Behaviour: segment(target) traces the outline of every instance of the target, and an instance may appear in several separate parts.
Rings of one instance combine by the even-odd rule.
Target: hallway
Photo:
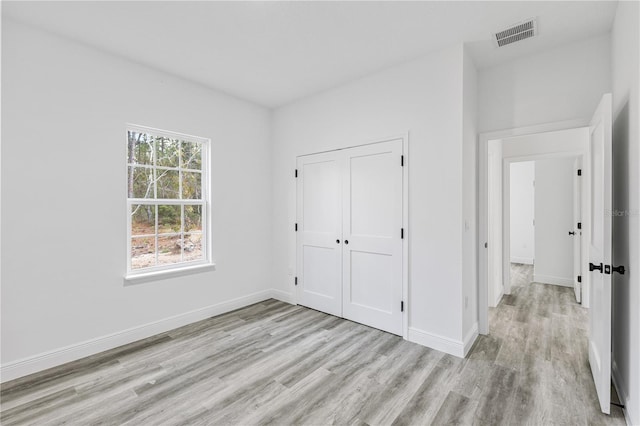
[[[610,417],[601,413],[589,366],[587,346],[588,326],[588,311],[576,303],[572,288],[532,282],[533,266],[512,263],[512,293],[503,297],[498,307],[489,309],[490,335],[481,337],[472,351],[470,358],[482,356],[500,366],[510,367],[514,371],[506,375],[502,384],[510,389],[504,408],[508,411],[506,423],[519,424],[526,420],[526,424],[625,424],[623,413],[619,407],[612,406]],[[617,401],[617,396],[612,389],[612,401]]]

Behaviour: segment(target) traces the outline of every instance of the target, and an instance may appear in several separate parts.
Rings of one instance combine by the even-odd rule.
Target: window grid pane
[[[131,247],[129,262],[131,270],[159,267],[165,270],[167,266],[206,260],[206,256],[203,219],[206,206],[203,189],[204,172],[203,161],[204,143],[186,140],[178,137],[153,136],[151,133],[128,131],[129,148],[127,158],[129,178],[129,239]]]

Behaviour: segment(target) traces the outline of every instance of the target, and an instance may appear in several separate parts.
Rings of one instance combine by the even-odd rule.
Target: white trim
[[[43,353],[7,363],[0,366],[0,382],[5,382],[73,361],[146,338],[186,325],[272,298],[277,292],[269,289],[194,310],[128,329],[49,351]]]
[[[492,305],[490,305],[490,307],[495,308],[499,305],[505,293],[504,288],[503,286],[500,290],[499,294],[497,295],[495,300],[494,300]]]
[[[620,403],[626,407],[623,410],[624,415],[625,419],[627,425],[631,426],[640,424],[640,418],[636,419],[632,419],[628,409],[631,405],[628,395],[620,390],[627,389],[626,384],[622,375],[619,370],[615,359],[612,359],[612,379],[614,387],[619,398]],[[634,420],[638,420],[635,423]]]
[[[402,286],[403,290],[404,311],[402,328],[403,332],[403,338],[408,341],[410,307],[409,282],[409,241],[410,237],[409,214],[409,163],[410,159],[409,152],[409,132],[406,132],[403,138],[403,153],[404,157],[403,178],[403,192],[402,196],[403,210],[403,218],[404,238],[402,242],[403,262],[402,268],[403,280]]]
[[[511,256],[510,262],[513,263],[524,264],[533,265],[534,263],[534,258],[520,257]]]
[[[400,133],[386,137],[381,138],[367,139],[360,142],[354,145],[344,146],[328,149],[321,151],[314,152],[296,155],[296,161],[298,157],[302,157],[324,153],[332,152],[337,151],[369,145],[373,145],[375,144],[394,141],[400,139],[407,141],[408,139],[409,132],[403,132],[405,133]]]
[[[469,331],[465,337],[463,341],[464,343],[464,347],[463,349],[464,353],[465,358],[479,335],[478,330],[478,322],[474,323]]]
[[[465,343],[462,341],[452,339],[412,327],[410,327],[408,331],[408,341],[415,343],[443,352],[462,358],[465,356]]]
[[[184,133],[159,129],[148,126],[141,125],[130,123],[126,123],[126,128],[142,133],[151,133],[155,136],[180,139],[182,140],[186,140],[190,142],[209,143],[210,139],[205,137],[197,136]]]
[[[282,301],[283,302],[291,304],[296,305],[294,296],[292,293],[284,291],[285,290],[276,289],[272,289],[270,290],[271,298]]]
[[[187,264],[183,264],[179,269],[175,268],[163,270],[155,270],[151,272],[137,274],[135,275],[128,275],[124,277],[124,281],[125,285],[131,285],[172,278],[184,276],[199,273],[212,271],[216,271],[216,265],[213,263],[207,263],[203,264],[199,264],[191,266]]]
[[[557,277],[555,276],[535,274],[533,276],[533,281],[535,282],[554,285],[569,287],[573,288],[574,284],[573,278]]]

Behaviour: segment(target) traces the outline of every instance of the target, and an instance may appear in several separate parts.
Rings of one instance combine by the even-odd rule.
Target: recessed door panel
[[[332,160],[320,161],[313,163],[304,164],[301,170],[301,181],[303,185],[303,209],[304,219],[302,223],[305,232],[312,232],[325,233],[330,232],[335,233],[338,219],[337,214],[341,200],[336,191],[340,188],[336,160]]]
[[[350,264],[351,268],[349,303],[370,310],[376,310],[384,314],[389,315],[393,313],[393,300],[394,296],[393,291],[393,257],[387,254],[363,252],[351,250]]]
[[[394,205],[389,202],[394,199],[395,181],[389,178],[397,171],[399,166],[397,156],[394,162],[391,157],[395,154],[393,151],[369,154],[359,156],[350,157],[350,171],[349,175],[351,191],[350,210],[350,226],[352,235],[383,237],[391,238],[397,231],[397,223],[394,223]]]
[[[335,248],[318,247],[309,245],[304,245],[303,250],[304,290],[309,293],[313,293],[313,295],[330,299],[334,298],[340,291],[339,285],[341,280],[340,273],[336,268],[331,267],[335,262]]]

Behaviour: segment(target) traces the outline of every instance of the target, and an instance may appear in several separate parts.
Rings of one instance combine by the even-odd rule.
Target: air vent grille
[[[537,24],[536,19],[529,19],[529,20],[516,24],[507,29],[494,34],[494,39],[498,47],[500,47],[533,37],[537,35]]]

